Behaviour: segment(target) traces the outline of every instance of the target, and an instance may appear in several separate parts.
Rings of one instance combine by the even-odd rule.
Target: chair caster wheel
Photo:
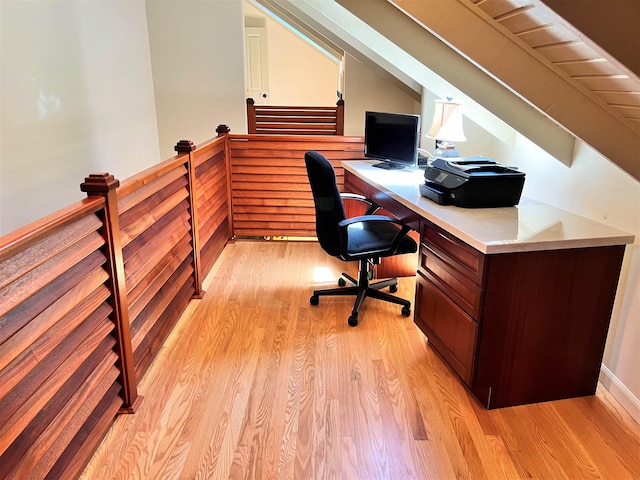
[[[407,306],[403,306],[401,312],[402,316],[407,317],[409,317],[411,313],[411,308]]]
[[[319,304],[319,296],[315,295],[312,295],[309,301],[311,305],[315,305],[314,306]]]
[[[389,288],[389,291],[392,293],[394,293],[398,291],[398,287],[396,283],[395,285],[391,285]]]
[[[341,278],[338,279],[338,284],[341,288],[342,287],[346,286],[346,282],[347,283],[345,279],[341,277]]]
[[[358,317],[355,315],[351,315],[348,319],[348,325],[352,327],[353,327],[357,326],[358,322]]]

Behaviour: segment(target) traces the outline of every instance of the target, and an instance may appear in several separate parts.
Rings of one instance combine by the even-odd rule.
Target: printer
[[[420,192],[422,196],[430,199],[441,205],[452,205],[469,208],[490,207],[509,207],[518,204],[524,184],[525,174],[515,168],[497,163],[495,160],[479,156],[453,159],[436,158],[431,164],[426,166],[424,174],[425,183],[420,186]]]

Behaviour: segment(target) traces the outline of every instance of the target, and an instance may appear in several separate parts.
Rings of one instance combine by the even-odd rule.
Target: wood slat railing
[[[191,299],[203,296],[202,280],[233,235],[262,236],[315,236],[314,212],[303,160],[306,150],[319,150],[333,162],[342,184],[341,160],[362,158],[363,144],[361,137],[261,135],[230,135],[227,127],[219,126],[217,138],[198,146],[183,140],[176,145],[177,155],[120,183],[109,173],[90,174],[80,186],[89,197],[0,239],[0,478],[76,478],[118,413],[134,413],[141,401],[136,385]]]
[[[289,106],[255,105],[255,101],[251,98],[246,98],[248,134],[312,135],[335,135],[342,136],[344,132],[344,100],[338,100],[335,107],[311,106]]]
[[[180,315],[196,291],[192,243],[192,221],[189,199],[189,174],[188,155],[180,154],[172,159],[139,174],[125,182],[117,191],[119,224],[122,240],[122,250],[133,353],[136,375],[141,377]]]
[[[0,478],[72,478],[79,474],[86,458],[103,436],[112,419],[124,402],[121,396],[123,375],[119,363],[119,333],[122,327],[114,311],[107,233],[104,227],[105,200],[96,197],[82,201],[2,238],[0,242]]]
[[[342,187],[343,181],[343,170],[340,161],[362,159],[364,147],[362,137],[319,136],[233,135],[229,136],[233,222],[233,234],[239,236],[278,236],[315,237],[315,211],[304,163],[304,153],[309,150],[317,150],[328,158],[335,167],[338,183]]]
[[[79,473],[118,412],[134,412],[139,402],[136,385],[191,298],[201,294],[201,278],[208,272],[230,236],[230,216],[227,198],[226,137],[221,136],[200,147],[191,146],[188,151],[126,180],[122,185],[109,174],[92,174],[80,186],[90,197],[0,239],[0,478],[75,478]],[[207,201],[219,202],[224,208],[208,209]],[[204,269],[197,266],[200,253],[205,260]],[[200,219],[194,218],[198,203],[202,212]],[[196,241],[201,231],[202,244]]]
[[[191,161],[193,173],[193,187],[197,193],[194,197],[194,208],[200,214],[196,217],[201,220],[197,230],[199,237],[199,249],[202,266],[201,270],[205,272],[209,271],[220,254],[228,239],[232,237],[231,222],[230,182],[228,160],[228,149],[226,137],[222,137],[191,152]],[[229,131],[221,126],[220,133],[225,135]]]

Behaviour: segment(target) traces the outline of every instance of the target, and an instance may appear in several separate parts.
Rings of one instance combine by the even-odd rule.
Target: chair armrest
[[[370,206],[365,213],[365,215],[371,215],[376,211],[381,208],[381,207],[372,200],[360,194],[351,193],[347,192],[341,192],[340,195],[342,199],[358,200],[363,203],[365,203]]]
[[[401,221],[388,216],[380,215],[360,215],[362,216],[351,217],[346,219],[342,221],[338,224],[341,228],[350,226],[351,224],[360,223],[371,223],[378,222],[389,223],[393,223],[397,225],[402,228],[407,226],[407,232],[410,228]]]

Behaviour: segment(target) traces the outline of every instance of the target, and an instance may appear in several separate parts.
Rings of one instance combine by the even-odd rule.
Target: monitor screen
[[[365,142],[364,149],[365,157],[378,159],[393,164],[403,166],[413,166],[417,164],[420,123],[420,115],[375,112],[367,111],[365,115]]]

